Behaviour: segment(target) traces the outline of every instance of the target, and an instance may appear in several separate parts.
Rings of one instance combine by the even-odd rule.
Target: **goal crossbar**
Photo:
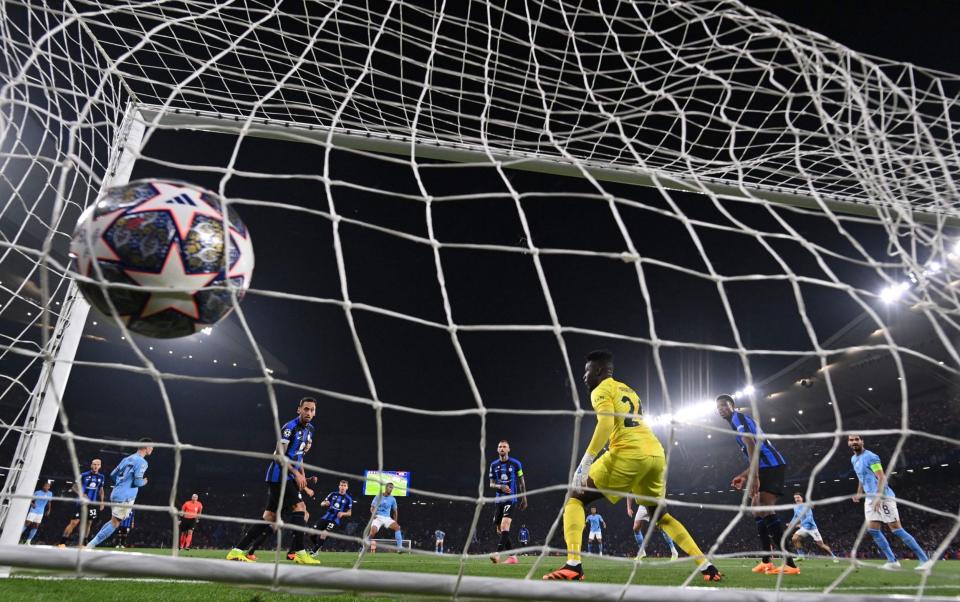
[[[422,594],[483,599],[629,601],[670,600],[677,602],[700,602],[708,591],[711,602],[741,602],[745,599],[761,602],[783,600],[783,591],[743,590],[731,588],[672,587],[658,586],[550,582],[524,579],[522,589],[517,579],[418,573],[416,579],[409,579],[409,574],[375,570],[356,570],[322,567],[304,567],[287,564],[259,563],[240,563],[223,560],[185,558],[125,552],[66,550],[38,547],[0,546],[0,564],[33,569],[80,571],[87,576],[153,578],[221,582],[239,585],[255,585],[304,590],[328,589],[347,591],[377,591],[398,594]],[[791,597],[802,602],[824,602],[837,600],[835,594],[791,592]],[[889,596],[862,594],[856,597],[858,602],[889,602]],[[945,602],[951,598],[925,597],[928,602]]]
[[[506,168],[555,175],[582,178],[585,172],[598,181],[649,187],[659,186],[669,190],[699,194],[712,194],[718,198],[737,201],[761,201],[808,210],[821,211],[826,208],[833,212],[876,219],[883,219],[883,209],[895,212],[903,212],[905,207],[890,207],[875,200],[819,193],[819,198],[769,184],[759,183],[746,183],[736,186],[716,177],[698,176],[695,181],[677,174],[630,165],[613,165],[579,158],[575,161],[512,149],[505,149],[432,138],[419,137],[414,141],[417,157],[460,163],[491,164],[491,158]],[[153,125],[166,129],[185,129],[237,135],[242,130],[246,136],[325,145],[328,139],[333,147],[365,152],[409,156],[412,139],[403,135],[300,123],[271,118],[263,118],[192,109],[166,108],[159,105],[139,104],[137,108],[148,127]],[[911,206],[909,213],[913,221],[933,225],[960,226],[960,218]]]

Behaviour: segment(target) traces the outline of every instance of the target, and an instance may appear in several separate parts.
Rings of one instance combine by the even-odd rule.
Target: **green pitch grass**
[[[0,601],[119,599],[127,601],[164,600],[194,600],[207,602],[218,600],[269,602],[299,599],[302,595],[272,592],[265,588],[241,587],[206,582],[190,583],[159,580],[90,579],[78,580],[59,575],[18,570],[14,579],[0,580]],[[903,560],[904,569],[897,572],[878,571],[879,561],[869,561],[867,565],[849,574],[836,589],[834,593],[917,595],[923,577],[912,570],[917,563]],[[459,557],[427,555],[397,554],[389,552],[366,556],[362,568],[392,571],[456,574],[459,564]],[[843,573],[847,566],[818,558],[800,563],[801,575],[782,577],[781,588],[799,591],[821,592]],[[777,577],[753,574],[750,570],[756,562],[748,559],[729,559],[717,562],[726,579],[718,584],[707,584],[698,578],[690,582],[694,586],[758,589],[774,589]],[[676,564],[653,559],[645,561],[637,568],[633,583],[647,585],[680,586],[688,576],[693,566],[689,561]],[[960,561],[939,562],[924,586],[924,596],[960,597]],[[524,556],[517,565],[493,565],[487,558],[476,558],[466,561],[464,574],[474,576],[493,576],[522,579],[537,560],[532,556]],[[585,576],[588,582],[621,584],[626,582],[634,565],[610,560],[586,559]],[[423,596],[409,598],[369,594],[310,591],[326,600],[423,600]],[[324,567],[346,568],[352,566],[357,554],[331,552],[320,555]],[[208,558],[224,558],[226,551],[197,550],[182,554],[187,557]],[[552,557],[545,560],[535,574],[536,578],[560,565],[563,559]],[[273,552],[260,553],[259,562],[272,562]],[[169,550],[137,549],[141,553],[169,554]]]

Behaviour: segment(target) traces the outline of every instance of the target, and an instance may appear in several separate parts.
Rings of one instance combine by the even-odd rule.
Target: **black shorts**
[[[781,465],[774,467],[761,467],[758,472],[759,482],[759,491],[770,493],[779,497],[783,495],[785,475],[785,465]]]
[[[289,480],[286,485],[284,493],[284,497],[282,505],[280,503],[280,495],[282,482],[272,483],[267,483],[268,487],[268,501],[266,506],[266,510],[272,512],[277,512],[279,505],[281,511],[286,510],[290,508],[303,500],[301,492],[298,489],[295,481]]]
[[[99,508],[91,505],[87,507],[87,518],[90,523],[94,521],[98,518],[99,512]],[[77,505],[75,513],[72,519],[80,520],[83,509],[82,505]]]
[[[515,509],[516,501],[508,501],[510,502],[498,503],[495,506],[494,525],[499,526],[503,518],[512,518],[512,515]]]
[[[180,530],[183,531],[187,531],[195,529],[197,521],[196,517],[192,518],[185,518],[181,519]]]
[[[334,520],[326,520],[322,519],[314,525],[314,529],[325,531],[332,531],[338,526]]]

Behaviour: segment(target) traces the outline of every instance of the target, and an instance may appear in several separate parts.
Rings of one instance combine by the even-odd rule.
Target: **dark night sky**
[[[242,203],[245,198],[327,210],[327,199],[319,181],[233,177],[226,190],[252,232],[257,259],[253,288],[327,299],[341,298],[330,221],[322,216]],[[957,73],[956,8],[949,3],[749,2],[857,50]],[[251,293],[242,309],[277,378],[358,397],[370,397],[342,309],[334,304],[310,303]],[[420,409],[449,410],[474,408],[475,404],[447,332],[364,311],[353,313],[381,401]],[[568,410],[575,408],[563,360],[553,332],[460,332],[460,339],[486,408]],[[341,232],[351,299],[439,323],[446,322],[431,247],[344,223]],[[447,249],[441,255],[456,324],[549,324],[549,315],[531,258],[526,254]],[[414,487],[466,494],[474,493],[479,476],[479,416],[443,417],[383,411],[385,468],[412,470]],[[546,256],[542,262],[561,324],[643,337],[649,334],[646,308],[632,264],[596,257]],[[181,442],[269,453],[273,443],[272,415],[263,385],[166,380]],[[81,365],[74,370],[65,402],[75,434],[172,441],[157,385],[147,376]],[[606,204],[576,195],[590,191],[585,181],[514,171],[510,181],[521,192],[561,193],[522,201],[536,246],[619,252],[625,248]],[[651,266],[648,272],[655,325],[660,338],[700,344],[734,345],[714,283]],[[492,458],[497,439],[510,438],[533,487],[560,484],[566,474],[573,429],[570,415],[487,415],[487,459]],[[789,286],[770,281],[729,285],[732,309],[747,348],[810,350]],[[317,443],[307,460],[332,470],[355,474],[376,466],[375,414],[368,405],[321,396]],[[256,377],[261,373],[233,315],[208,337],[156,342],[150,356],[160,370],[193,376]],[[501,197],[437,203],[432,210],[438,240],[520,246],[525,237],[513,200]],[[745,384],[739,358],[729,353],[669,349],[661,352],[673,401],[702,399]],[[618,354],[618,376],[638,389],[649,413],[658,413],[665,403],[649,345],[573,333],[564,336],[578,384],[585,352],[607,346]],[[704,262],[679,223],[643,208],[620,208],[640,255],[703,271]],[[426,237],[425,204],[338,187],[333,192],[340,215]],[[323,160],[322,148],[254,139],[243,141],[237,168],[266,173],[318,174]],[[698,231],[716,271],[726,275],[781,272],[776,263],[745,235]],[[227,161],[235,139],[223,135],[158,132],[145,152],[149,157],[219,166]],[[339,180],[383,188],[396,193],[418,194],[409,166],[336,151],[331,171]],[[264,462],[191,452],[183,475],[186,482],[218,481],[225,488],[247,490],[258,483]],[[424,183],[432,195],[488,191],[503,193],[506,188],[491,168],[444,169],[422,160]],[[859,313],[847,296],[827,289],[803,286],[817,336],[823,340]],[[93,314],[88,329],[108,342],[82,342],[79,361],[132,361],[116,330]],[[783,212],[806,237],[844,253],[850,252],[826,219]],[[156,163],[140,161],[133,177],[179,176],[215,189],[220,179],[213,173],[178,174]],[[822,277],[822,272],[797,243],[774,244],[797,273]],[[716,222],[725,219],[704,198],[677,193],[673,197],[688,216]],[[877,275],[847,262],[828,261],[844,280],[871,291],[880,287]],[[772,217],[754,208],[728,203],[724,207],[757,229],[776,230]],[[605,189],[653,207],[666,206],[655,190],[604,184]],[[764,379],[796,357],[755,357],[750,364],[755,382]],[[884,254],[886,237],[878,229],[850,228],[875,258]],[[277,392],[281,419],[290,419],[301,389],[279,386]],[[150,470],[160,481],[172,471],[172,453],[158,450]],[[157,486],[142,501],[165,501],[167,493]]]

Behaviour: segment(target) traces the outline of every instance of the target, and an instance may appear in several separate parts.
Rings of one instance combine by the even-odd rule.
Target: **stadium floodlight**
[[[749,396],[749,395],[753,395],[755,393],[755,389],[753,385],[747,385],[743,390],[743,394]]]
[[[890,304],[898,300],[909,290],[910,286],[907,282],[902,282],[894,285],[889,285],[881,290],[880,295],[880,300],[887,304]]]

